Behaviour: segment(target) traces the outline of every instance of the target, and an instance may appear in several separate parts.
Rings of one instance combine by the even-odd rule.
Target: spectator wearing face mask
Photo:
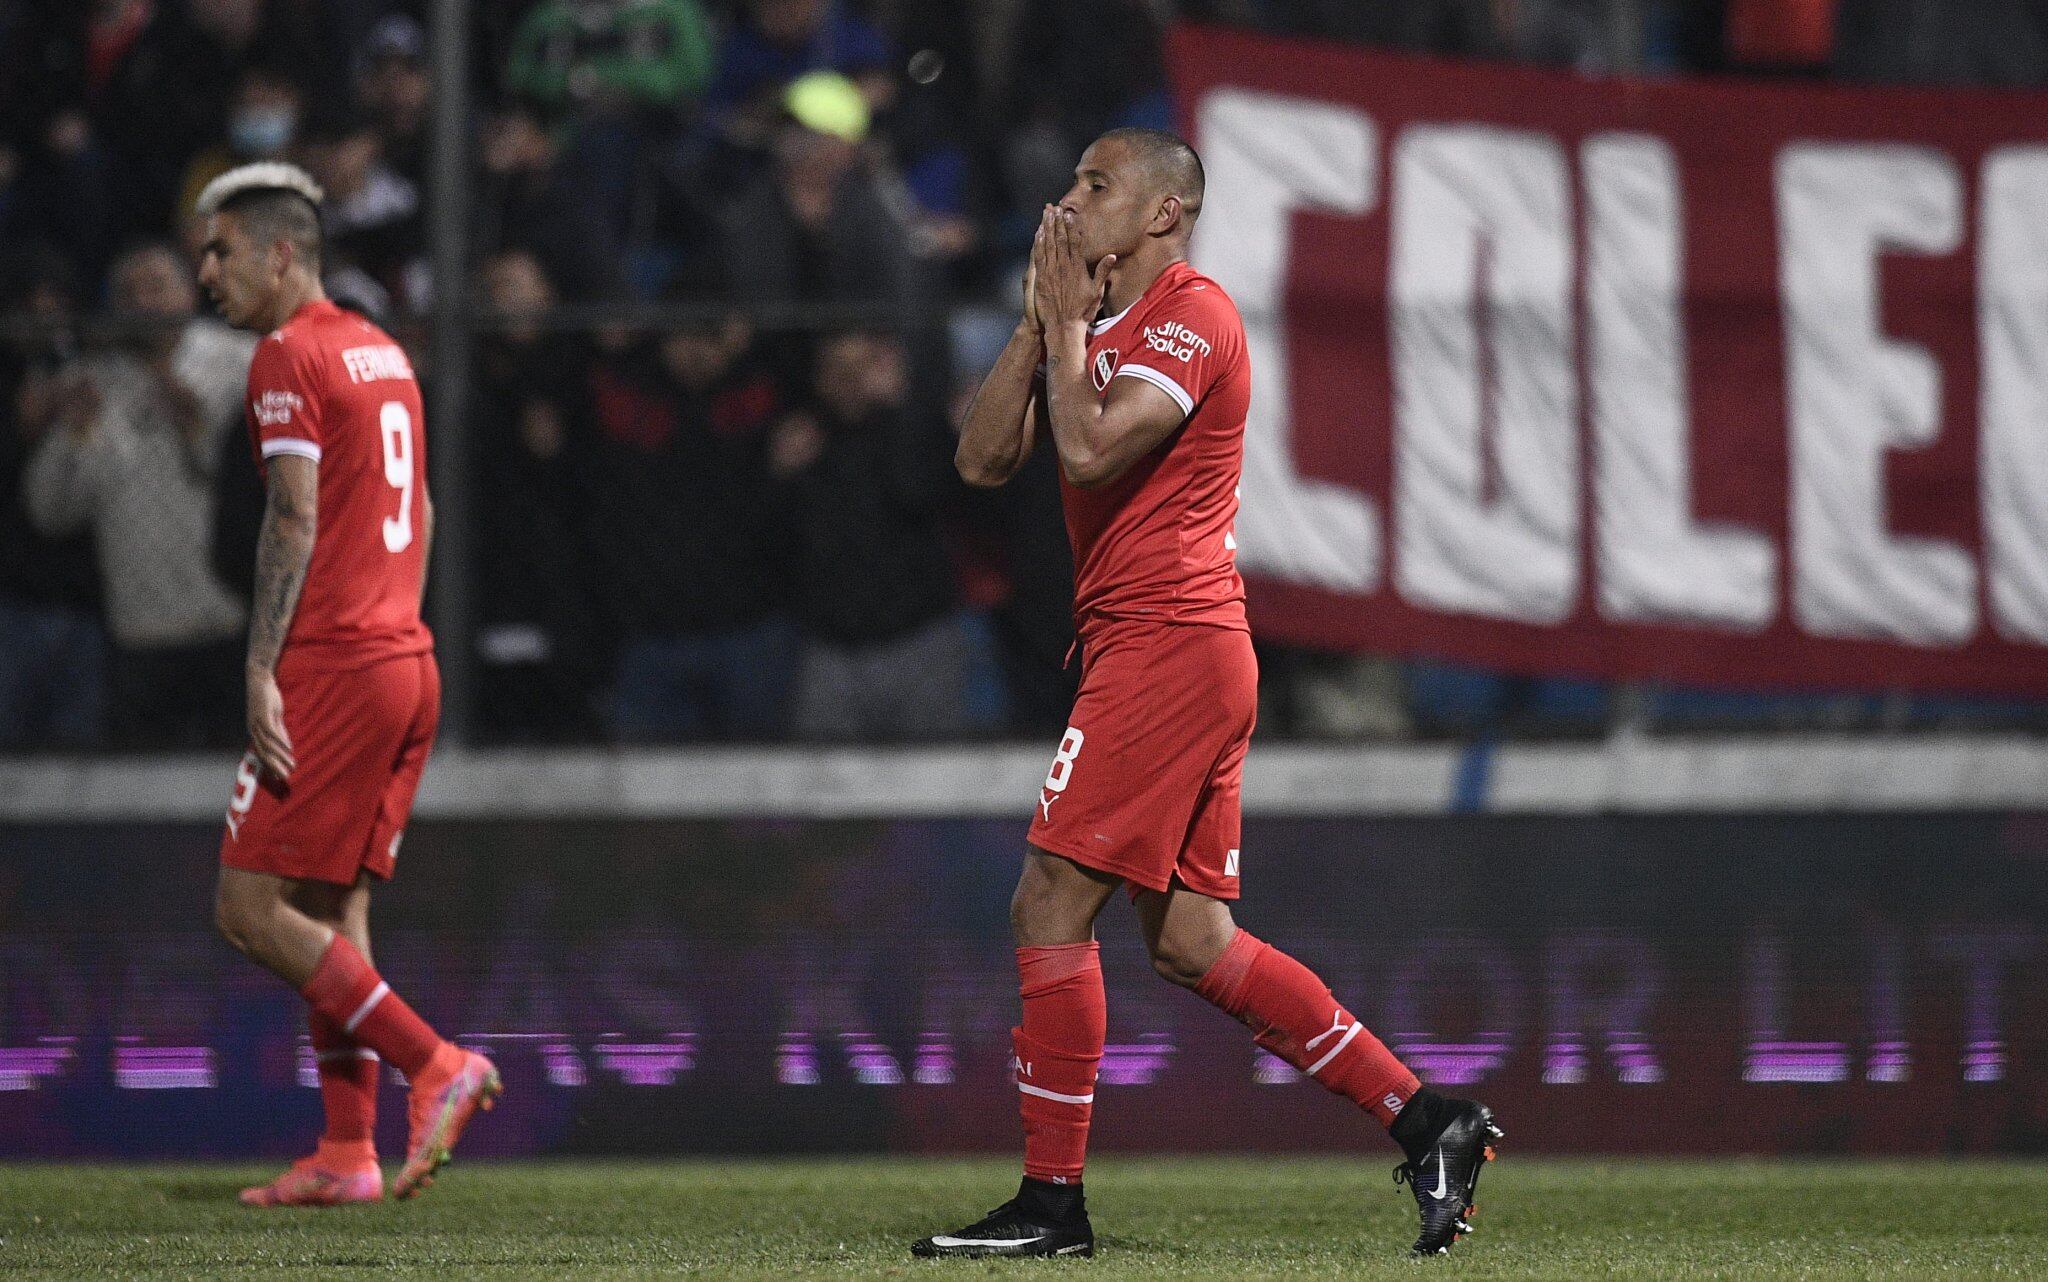
[[[120,162],[130,234],[152,235],[167,231],[188,205],[179,203],[192,159],[230,133],[230,116],[239,112],[251,60],[280,65],[272,55],[287,56],[283,43],[265,37],[265,0],[156,0],[141,33],[125,45],[104,72],[103,88],[92,100],[92,120]],[[262,131],[251,117],[240,126],[246,141]]]
[[[254,340],[194,314],[197,294],[184,262],[168,246],[152,245],[123,255],[112,269],[111,293],[121,320],[148,325],[116,350],[84,358],[74,370],[75,388],[60,427],[44,436],[23,477],[23,499],[33,525],[47,538],[89,529],[96,539],[108,624],[114,643],[110,707],[117,744],[141,748],[230,747],[240,742],[244,609],[213,575],[209,558],[214,508],[214,472],[222,435],[236,429]]]
[[[237,81],[231,110],[226,122],[225,140],[197,154],[186,169],[179,191],[177,210],[181,216],[192,209],[201,190],[216,177],[238,165],[254,161],[283,159],[298,137],[302,108],[301,93],[297,84],[281,70],[263,65],[249,68]]]

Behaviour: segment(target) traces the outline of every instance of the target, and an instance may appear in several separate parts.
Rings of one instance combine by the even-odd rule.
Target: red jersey
[[[247,416],[254,446],[263,461],[286,453],[318,461],[318,523],[314,550],[281,662],[309,671],[342,671],[432,650],[432,639],[419,610],[425,551],[421,515],[426,489],[422,399],[405,351],[365,318],[323,300],[307,304],[259,344],[249,373]]]
[[[1082,629],[1101,619],[1138,619],[1247,628],[1243,585],[1235,565],[1234,526],[1250,392],[1250,366],[1241,320],[1233,302],[1215,282],[1181,261],[1169,266],[1126,311],[1091,324],[1087,354],[1093,386],[1104,395],[1114,377],[1139,377],[1170,396],[1187,418],[1164,442],[1108,486],[1090,490],[1060,482],[1076,574],[1075,620]]]

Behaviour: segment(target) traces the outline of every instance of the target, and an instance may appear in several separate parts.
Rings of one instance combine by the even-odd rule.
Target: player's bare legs
[[[1408,1155],[1395,1177],[1411,1182],[1422,1216],[1422,1230],[1414,1249],[1420,1254],[1442,1254],[1469,1226],[1479,1171],[1493,1151],[1489,1141],[1499,1135],[1488,1110],[1469,1101],[1448,1099],[1421,1087],[1413,1074],[1331,994],[1326,985],[1300,962],[1236,926],[1226,902],[1196,893],[1175,881],[1166,892],[1140,891],[1136,898],[1141,928],[1156,971],[1169,981],[1196,993],[1250,1028],[1258,1045],[1375,1116]]]
[[[320,920],[307,912],[307,903],[318,904],[324,896],[309,883],[265,873],[222,866],[216,891],[215,924],[225,939],[246,956],[301,990],[307,985],[338,932],[330,920]]]
[[[1141,891],[1135,896],[1141,931],[1156,973],[1180,987],[1195,989],[1226,951],[1239,931],[1226,902],[1175,885],[1165,893]]]
[[[358,940],[367,943],[368,884],[321,889],[318,883],[223,866],[217,891],[216,920],[221,933],[240,951],[296,987],[310,1004],[315,1031],[348,1039],[396,1066],[411,1084],[409,1157],[393,1189],[395,1196],[408,1197],[430,1184],[435,1170],[448,1160],[455,1140],[478,1107],[489,1109],[502,1086],[489,1060],[444,1041],[390,987],[375,970]]]
[[[1121,878],[1029,846],[1011,905],[1011,923],[1015,944],[1019,949],[1089,944],[1094,938],[1094,923],[1103,906],[1122,883]]]

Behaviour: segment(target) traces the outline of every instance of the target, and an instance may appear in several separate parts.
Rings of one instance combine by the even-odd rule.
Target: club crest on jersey
[[[1094,386],[1099,391],[1105,391],[1116,370],[1119,354],[1118,349],[1110,348],[1099,352],[1094,362],[1092,371]]]

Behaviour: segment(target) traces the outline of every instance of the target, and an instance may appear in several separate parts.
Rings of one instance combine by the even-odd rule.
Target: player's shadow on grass
[[[165,1201],[180,1203],[224,1203],[230,1205],[238,1204],[239,1193],[247,1182],[231,1176],[222,1176],[217,1178],[185,1178],[158,1186],[159,1191]]]

